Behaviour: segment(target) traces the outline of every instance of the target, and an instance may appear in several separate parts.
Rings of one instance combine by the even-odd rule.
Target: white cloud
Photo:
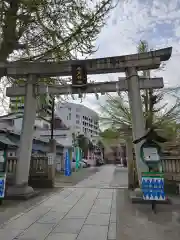
[[[180,26],[177,26],[175,29],[175,33],[176,37],[180,37]]]
[[[172,58],[167,62],[163,71],[153,72],[153,75],[162,76],[164,79],[165,86],[180,86],[180,66],[179,68],[180,55],[180,4],[179,0],[150,0],[125,0],[120,2],[116,9],[112,12],[107,24],[101,32],[97,41],[98,50],[93,57],[102,57],[122,55],[135,53],[137,50],[137,45],[140,40],[147,40],[151,49],[155,49],[172,46],[173,48]],[[109,74],[102,76],[93,76],[92,78],[99,81],[113,79],[115,81],[120,74],[115,74],[113,75]],[[98,108],[94,96],[90,96],[82,102],[87,106],[88,106],[94,109]]]

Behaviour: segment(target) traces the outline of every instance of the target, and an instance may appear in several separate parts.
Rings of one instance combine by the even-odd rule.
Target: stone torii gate
[[[38,95],[47,93],[47,86],[38,83],[38,78],[45,77],[68,76],[72,76],[72,66],[83,66],[87,74],[100,74],[125,72],[127,78],[119,78],[119,80],[115,82],[108,82],[88,83],[85,88],[79,87],[75,88],[71,85],[58,85],[48,86],[48,93],[53,94],[62,95],[69,94],[73,88],[73,93],[79,94],[79,92],[86,93],[93,93],[94,91],[102,93],[109,92],[115,92],[128,90],[128,94],[133,123],[133,139],[137,139],[144,135],[145,129],[140,93],[140,89],[159,88],[163,88],[163,79],[161,78],[147,79],[139,77],[137,72],[143,70],[155,69],[159,68],[161,61],[168,61],[172,52],[172,47],[161,49],[145,53],[95,59],[66,61],[58,62],[18,62],[0,63],[0,72],[5,76],[9,76],[15,78],[27,78],[26,84],[22,86],[16,86],[7,88],[6,94],[8,97],[17,96],[25,96],[25,103],[23,123],[21,137],[19,152],[19,157],[17,165],[16,182],[16,194],[28,194],[34,191],[32,188],[27,185],[28,181],[33,135],[33,127],[36,115],[36,96]],[[140,176],[141,171],[145,170],[145,166],[140,158],[140,144],[136,144],[135,148],[137,167]]]

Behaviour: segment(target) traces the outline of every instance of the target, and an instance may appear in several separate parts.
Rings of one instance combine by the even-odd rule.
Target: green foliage
[[[101,111],[102,113],[100,117],[100,122],[104,127],[108,127],[117,129],[122,127],[122,125],[130,126],[132,120],[130,112],[129,104],[124,94],[120,94],[119,96],[112,96],[109,94],[105,94],[107,95],[107,99],[104,105],[101,105]]]
[[[146,125],[146,129],[153,127],[156,129],[161,130],[161,134],[163,132],[164,137],[170,139],[176,137],[177,133],[177,121],[180,115],[180,102],[178,98],[176,102],[172,107],[168,108],[167,103],[163,103],[164,94],[163,90],[153,90],[145,90],[141,91],[142,102],[143,106],[143,112],[145,119]],[[120,138],[120,132],[124,139],[125,138],[123,133],[120,129],[128,128],[132,128],[132,121],[128,99],[127,93],[121,93],[120,96],[112,96],[107,93],[107,99],[104,105],[101,106],[101,115],[100,119],[101,123],[104,127],[108,127],[109,129],[103,133],[103,137],[107,139],[112,139],[110,138],[116,139],[116,134],[118,134]],[[140,44],[138,46],[138,53],[146,52],[148,49],[148,43],[145,41],[140,41]],[[143,71],[142,74],[146,77],[150,77],[150,71]],[[169,92],[171,92],[171,88]],[[165,92],[168,93],[168,91]]]
[[[96,51],[95,46],[95,42],[102,28],[105,24],[107,18],[110,12],[116,5],[113,0],[96,0],[94,1],[84,0],[6,0],[0,0],[0,62],[25,60],[36,61],[41,61],[52,60],[57,61],[73,59],[77,59],[81,55],[86,56],[91,54]],[[4,75],[0,73],[1,82],[1,92],[3,96],[0,96],[2,103],[5,108],[9,105],[6,97],[4,93],[7,86],[13,84],[15,79],[7,78],[1,78]],[[42,80],[46,82],[47,78]]]
[[[108,145],[111,145],[115,139],[118,143],[121,138],[120,136],[122,134],[117,130],[119,129],[106,128],[108,129],[106,129],[100,133],[100,144],[97,145],[99,145],[101,149]]]
[[[77,54],[91,54],[94,49],[94,44],[98,35],[105,23],[106,18],[113,7],[113,0],[104,0],[93,2],[85,0],[81,0],[77,1],[73,0],[2,0],[0,6],[0,37],[1,41],[0,50],[0,61],[5,61],[11,57],[11,59],[29,59],[31,60],[40,59],[44,57],[52,57],[57,60],[77,58]]]
[[[122,137],[122,134],[124,137],[124,133],[119,129],[129,128],[127,127],[132,128],[132,125],[130,109],[126,99],[127,99],[127,96],[123,95],[119,96],[107,96],[107,100],[105,104],[101,106],[101,111],[102,113],[100,118],[101,124],[102,126],[110,128],[102,133],[101,134],[102,137],[108,139],[115,139]],[[177,129],[179,129],[179,125],[177,123],[178,118],[179,120],[180,112],[180,104],[178,100],[173,106],[174,107],[169,108],[164,104],[160,106],[154,106],[153,119],[152,125],[157,129],[161,130],[161,133],[162,131],[165,138],[166,136],[169,140],[171,139],[177,135]],[[146,120],[149,116],[146,111],[145,113],[145,108],[143,108],[144,112],[144,116]]]
[[[137,52],[139,53],[143,53],[148,51],[149,50],[148,43],[148,42],[144,40],[140,40],[140,41],[137,47]]]
[[[81,148],[85,156],[86,157],[88,153],[88,149],[90,151],[92,151],[94,150],[94,146],[93,144],[87,137],[82,134],[80,134],[76,137],[74,133],[73,132],[73,137],[72,135],[75,145]]]
[[[109,128],[104,131],[100,133],[100,136],[103,138],[112,140],[110,139],[118,139],[119,137],[119,133],[115,130],[113,130]]]
[[[51,112],[51,105],[49,101],[53,100],[52,99],[52,96],[48,95],[49,94],[45,94],[43,95],[37,96],[37,112],[39,117],[43,117],[43,118],[48,116],[49,114],[50,116],[49,112]],[[16,103],[15,105],[10,102],[9,107],[10,110],[14,112],[18,112],[18,105],[21,103],[23,106],[25,102],[24,103],[25,99],[24,96],[20,96],[22,97],[16,97]],[[44,84],[53,85],[55,81],[55,79],[51,78],[41,78],[39,81],[40,84]],[[24,85],[26,81],[26,79],[23,79],[19,78],[21,79],[12,80],[13,85]],[[46,110],[50,109],[49,110],[49,111]]]

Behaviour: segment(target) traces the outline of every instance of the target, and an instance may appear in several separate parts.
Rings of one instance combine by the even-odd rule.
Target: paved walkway
[[[36,189],[40,192],[38,196],[34,198],[29,199],[28,201],[18,200],[14,201],[12,200],[8,200],[4,201],[3,205],[0,205],[0,225],[6,222],[14,216],[25,211],[30,208],[42,201],[48,197],[52,196],[52,194],[57,192],[61,190],[65,187],[73,187],[79,182],[89,177],[94,174],[100,170],[100,168],[96,167],[92,167],[94,168],[84,168],[77,172],[73,172],[71,176],[72,177],[66,177],[59,173],[56,174],[55,184],[55,188],[51,189]]]
[[[67,187],[62,191],[57,192],[49,198],[20,215],[15,217],[5,225],[0,227],[0,239],[15,240],[104,240],[167,240],[171,239],[175,240],[179,240],[180,232],[180,202],[178,197],[176,203],[168,206],[164,205],[158,206],[158,212],[155,216],[152,212],[150,205],[136,205],[131,203],[128,198],[128,191],[120,188],[127,186],[127,170],[113,167],[115,166],[103,166],[100,171],[91,176],[87,179],[82,181],[73,187]]]
[[[177,202],[171,205],[157,205],[157,214],[152,213],[151,206],[147,204],[132,204],[129,200],[128,195],[128,191],[123,189],[119,189],[116,191],[117,213],[117,240],[171,240],[169,239],[175,240],[179,240],[180,236],[180,200],[177,196]]]
[[[114,166],[104,166],[101,170],[92,176],[76,185],[74,188],[66,188],[62,191],[57,193],[20,216],[18,216],[0,228],[0,239],[15,240],[67,240],[90,240],[94,239],[103,240],[116,240],[116,201],[115,190],[110,187],[110,186],[113,181],[113,175],[115,168]]]

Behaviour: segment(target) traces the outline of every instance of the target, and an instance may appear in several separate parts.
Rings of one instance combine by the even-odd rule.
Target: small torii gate
[[[159,88],[163,87],[163,78],[154,78],[148,79],[139,77],[137,72],[143,70],[155,69],[159,68],[161,61],[167,61],[171,57],[172,47],[162,49],[139,54],[134,54],[121,56],[82,60],[75,60],[56,62],[32,62],[22,61],[16,62],[0,63],[0,69],[1,75],[16,78],[27,78],[27,81],[25,85],[9,87],[6,91],[7,97],[25,96],[25,103],[23,123],[19,151],[19,157],[17,165],[16,180],[17,187],[14,192],[16,194],[28,194],[34,191],[28,185],[28,181],[33,135],[33,127],[36,115],[36,96],[38,95],[47,93],[47,86],[38,83],[38,78],[45,77],[67,76],[71,76],[74,69],[78,70],[78,68],[83,69],[85,74],[101,74],[125,72],[127,78],[119,78],[118,81],[112,82],[101,82],[82,84],[74,86],[73,84],[67,85],[58,85],[48,86],[48,93],[51,94],[62,95],[69,94],[71,90],[73,94],[86,93],[101,92],[99,93],[111,92],[128,91],[129,100],[133,123],[133,139],[138,139],[144,135],[145,128],[140,93],[140,89]],[[140,159],[140,144],[135,144],[135,150],[138,173],[139,174],[147,168]]]

